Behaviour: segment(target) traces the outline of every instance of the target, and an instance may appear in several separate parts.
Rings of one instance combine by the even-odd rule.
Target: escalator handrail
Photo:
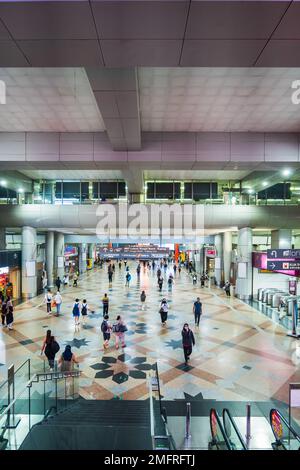
[[[213,433],[211,421],[211,416],[214,411],[216,417],[217,423],[221,431],[223,438],[228,450],[232,450],[232,447],[228,438],[223,428],[223,426],[219,417],[215,409],[213,408],[211,408],[210,413],[210,426],[213,443],[215,440]]]
[[[300,443],[300,436],[288,422],[284,417],[281,412],[277,409],[276,408],[272,408],[270,411],[270,415],[269,416],[271,428],[275,438],[276,438],[276,441],[278,441],[273,429],[271,415],[272,417],[272,412],[275,411],[277,412],[281,419],[289,430],[290,430],[296,440]],[[280,441],[281,443],[281,440]]]
[[[241,445],[242,445],[243,449],[244,450],[248,450],[248,449],[237,426],[234,420],[231,415],[230,411],[226,408],[224,408],[223,411],[222,415],[223,419],[224,429],[225,434],[227,435],[226,431],[225,420],[226,413],[235,431],[236,435],[237,435]],[[229,438],[231,437],[227,436],[229,440],[231,439]]]

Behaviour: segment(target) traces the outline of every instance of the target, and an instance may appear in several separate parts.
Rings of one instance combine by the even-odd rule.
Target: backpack
[[[108,324],[106,320],[103,320],[101,326],[101,331],[104,333],[108,332]]]
[[[131,279],[131,275],[129,273],[127,276],[127,280],[130,281]]]
[[[55,341],[54,341],[51,346],[51,349],[54,354],[56,354],[60,349],[60,348],[59,344]]]
[[[87,305],[83,305],[82,307],[81,314],[83,315],[87,315]]]
[[[112,330],[115,334],[116,333],[120,332],[120,326],[117,322],[117,324],[114,324],[112,328]]]
[[[75,304],[73,308],[73,314],[75,315],[79,315],[79,304],[75,303]]]
[[[127,325],[121,324],[119,326],[119,332],[124,333],[128,330],[126,326]]]

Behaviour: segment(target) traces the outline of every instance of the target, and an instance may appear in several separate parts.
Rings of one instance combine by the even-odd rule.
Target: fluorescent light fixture
[[[23,188],[19,188],[18,191],[19,193],[23,193],[24,191],[24,189]]]
[[[255,191],[253,189],[249,188],[248,191],[249,194],[251,194]]]
[[[291,170],[289,169],[284,169],[282,173],[284,177],[285,176],[289,176],[291,174]]]
[[[2,186],[6,186],[7,184],[8,183],[4,180],[1,180],[0,185]]]
[[[266,181],[265,181],[262,183],[264,187],[268,185],[269,183]]]

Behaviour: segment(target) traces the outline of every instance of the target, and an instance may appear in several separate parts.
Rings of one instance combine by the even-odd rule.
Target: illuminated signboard
[[[0,268],[0,275],[7,274],[9,273],[9,267],[4,267]]]
[[[216,411],[213,409],[211,409],[210,415],[210,419],[211,433],[214,440],[217,436],[217,420]]]
[[[282,439],[283,435],[283,428],[280,416],[277,410],[276,409],[272,409],[270,419],[271,417],[271,425],[275,438],[279,441]]]

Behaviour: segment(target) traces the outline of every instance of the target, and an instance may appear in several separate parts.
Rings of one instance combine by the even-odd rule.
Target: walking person
[[[109,299],[107,295],[107,293],[105,293],[103,299],[102,297],[103,313],[103,318],[107,313],[108,315],[109,305]]]
[[[190,358],[190,356],[192,352],[192,348],[195,344],[195,340],[194,335],[192,331],[187,323],[185,323],[183,327],[182,334],[182,340],[184,355],[185,361],[185,365],[188,365],[188,362]]]
[[[51,310],[52,300],[52,294],[50,289],[48,289],[46,295],[45,293],[44,303],[46,303],[47,309],[48,316],[49,315],[51,315],[52,309]]]
[[[115,334],[116,342],[116,349],[120,348],[119,347],[119,343],[121,340],[121,346],[122,348],[126,347],[125,340],[125,333],[127,330],[127,328],[121,316],[119,315],[118,314],[116,321],[116,322],[113,326],[112,330]]]
[[[74,319],[75,325],[75,331],[80,324],[80,302],[78,298],[76,298],[74,303],[73,305],[73,309],[72,311]]]
[[[60,289],[62,282],[59,276],[58,276],[55,282],[56,288],[57,286],[57,290],[59,293]]]
[[[138,280],[140,276],[140,273],[141,269],[140,264],[138,264],[136,269],[137,275]]]
[[[179,275],[181,272],[181,265],[179,265],[178,270]]]
[[[62,301],[62,297],[59,290],[58,290],[54,297],[54,300],[56,308],[56,316],[59,316],[60,314]]]
[[[66,345],[64,351],[59,359],[58,364],[60,367],[62,372],[66,372],[72,370],[75,363],[78,364],[79,362],[76,357],[74,353],[72,353],[71,347],[70,345]]]
[[[47,341],[45,345],[45,349],[44,350],[46,358],[47,356],[49,367],[50,367],[50,371],[53,371],[55,362],[55,356],[61,347],[59,345],[55,339],[55,337],[51,335]]]
[[[200,280],[201,282],[201,288],[205,286],[205,277],[204,272],[201,276]]]
[[[163,298],[160,305],[160,309],[159,312],[161,316],[161,322],[164,327],[168,318],[168,314],[169,306],[166,299],[164,298]]]
[[[65,274],[63,278],[63,285],[64,287],[69,285],[69,275],[67,274]]]
[[[78,287],[78,277],[77,273],[74,273],[73,280],[73,287]]]
[[[194,303],[193,307],[193,311],[195,320],[195,326],[199,327],[200,318],[202,314],[202,304],[200,300],[200,297],[197,297],[197,299]]]
[[[193,285],[196,285],[197,283],[197,275],[195,272],[192,279],[193,279]]]
[[[129,287],[131,278],[131,273],[130,275],[129,270],[126,275],[126,281],[125,286],[128,287]]]
[[[226,296],[229,297],[231,296],[230,289],[231,285],[229,281],[227,280],[224,286],[224,289],[226,293]]]
[[[3,300],[1,306],[1,313],[2,325],[3,327],[7,327],[6,320],[7,305],[5,300]]]
[[[45,349],[47,344],[50,340],[51,334],[51,330],[48,329],[46,333],[46,336],[44,340],[43,341],[41,351],[41,355],[42,355]]]
[[[146,296],[145,291],[143,290],[140,297],[141,303],[141,308],[143,311],[145,306]]]
[[[118,266],[119,264],[119,269],[121,269],[122,265],[121,261],[119,261]]]
[[[84,298],[81,305],[81,309],[82,321],[83,325],[85,325],[87,316],[88,314],[88,306],[86,298],[85,300]]]
[[[110,270],[109,269],[108,274],[109,285],[111,288],[113,276],[113,272]]]
[[[108,348],[109,346],[109,342],[110,340],[112,327],[109,321],[109,317],[107,313],[104,317],[104,318],[101,325],[101,330],[103,334],[103,348],[104,350]]]
[[[158,285],[160,293],[162,291],[163,283],[164,282],[162,276],[158,279]]]
[[[170,273],[168,280],[168,284],[169,290],[170,292],[172,289],[173,281],[174,283],[173,277]]]
[[[173,266],[174,275],[176,275],[177,267],[177,266],[175,263]]]
[[[7,308],[6,313],[6,320],[7,328],[10,330],[14,329],[13,328],[13,324],[14,318],[13,316],[14,308],[11,300],[10,297],[7,297],[6,304]]]

